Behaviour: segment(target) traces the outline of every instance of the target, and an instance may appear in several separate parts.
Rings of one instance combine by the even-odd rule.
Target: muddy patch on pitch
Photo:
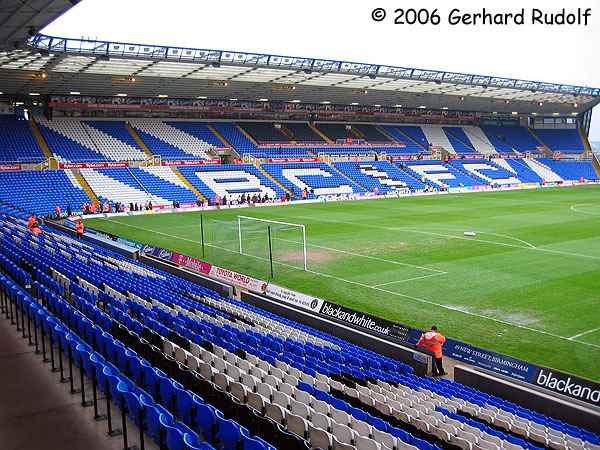
[[[316,249],[309,249],[307,251],[307,262],[309,267],[314,264],[322,264],[337,260],[345,255],[338,252],[334,252],[326,250]],[[286,252],[277,255],[277,259],[288,264],[303,264],[304,256],[302,252]]]

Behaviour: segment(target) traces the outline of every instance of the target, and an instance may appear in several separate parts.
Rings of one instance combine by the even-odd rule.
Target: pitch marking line
[[[586,335],[591,334],[597,331],[600,331],[600,327],[596,327],[598,328],[591,329],[577,334],[568,338],[570,340],[575,340],[575,339]]]
[[[395,284],[403,283],[417,280],[424,279],[437,276],[445,275],[449,272],[441,272],[439,273],[435,273],[422,276],[405,279],[387,282],[374,285],[370,286],[373,288]]]
[[[579,208],[584,207],[589,207],[591,206],[592,208],[596,207],[600,207],[600,205],[598,205],[587,203],[583,203],[585,204],[578,204],[572,205],[570,206],[570,210],[577,213],[582,214],[593,216],[600,216],[600,213],[596,213],[587,211],[580,210]]]
[[[425,299],[387,290],[380,287],[374,287],[358,282],[311,270],[307,270],[307,272],[320,276],[375,290],[399,297],[410,299],[414,301],[435,306],[452,311],[479,318],[488,320],[505,325],[560,339],[565,340],[587,346],[600,349],[600,345],[580,341],[545,331],[487,316],[463,310],[450,306],[441,304]],[[175,239],[184,240],[196,243],[200,242],[185,238],[171,235],[158,231],[116,221],[104,217],[105,220],[122,225],[167,236]],[[299,268],[278,261],[274,261],[275,263],[298,269]],[[264,260],[266,259],[252,255],[246,255],[259,259]],[[238,253],[228,249],[222,249],[234,253]]]
[[[528,246],[519,245],[488,240],[480,239],[476,239],[460,236],[442,233],[398,227],[386,227],[370,224],[337,220],[325,220],[321,218],[317,221],[329,223],[341,223],[353,226],[391,231],[403,231],[429,235],[444,237],[451,239],[465,240],[470,242],[479,243],[484,243],[521,249],[527,250],[544,252],[561,255],[600,260],[600,256],[583,254],[579,253],[557,250],[534,246],[528,243]],[[299,219],[308,219],[308,216],[293,216]]]

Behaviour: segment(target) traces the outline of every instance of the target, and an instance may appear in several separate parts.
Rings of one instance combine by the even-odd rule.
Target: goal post
[[[240,254],[261,258],[268,259],[271,264],[275,263],[281,265],[308,270],[306,235],[305,225],[240,215],[237,218],[237,237]]]

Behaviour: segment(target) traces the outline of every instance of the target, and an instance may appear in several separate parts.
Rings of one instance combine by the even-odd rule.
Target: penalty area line
[[[398,284],[417,280],[424,279],[437,276],[446,275],[449,273],[447,272],[442,272],[438,273],[434,273],[426,275],[405,279],[397,280],[378,284],[370,286],[373,287],[378,287],[385,286],[393,284]]]
[[[572,336],[567,339],[575,341],[578,338],[586,335],[591,334],[597,331],[600,331],[600,327],[598,327],[593,329],[587,330]]]

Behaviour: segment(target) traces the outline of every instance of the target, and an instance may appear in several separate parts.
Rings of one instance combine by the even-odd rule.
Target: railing
[[[329,73],[340,73],[359,76],[380,77],[456,84],[515,89],[533,91],[594,96],[600,96],[600,89],[589,87],[515,79],[486,75],[470,74],[413,68],[324,59],[209,49],[202,49],[94,40],[76,39],[36,34],[28,38],[28,45],[33,48],[52,53],[65,53],[94,56],[167,61],[176,61],[192,63],[209,63],[285,69]]]

